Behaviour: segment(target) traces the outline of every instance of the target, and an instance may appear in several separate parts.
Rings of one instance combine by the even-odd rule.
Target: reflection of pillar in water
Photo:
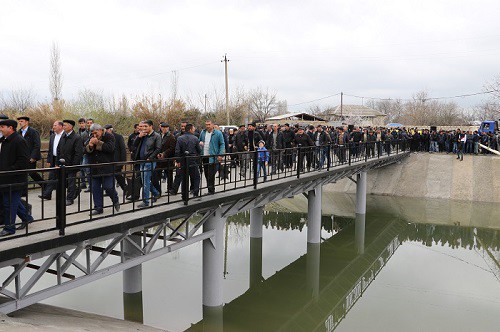
[[[263,213],[264,207],[255,207],[250,212],[250,275],[249,282],[251,287],[258,285],[262,279],[262,253]]]
[[[366,171],[362,171],[364,172],[360,172],[357,176],[356,187],[356,211],[354,212],[361,214],[366,214],[366,202],[367,180],[367,175]]]
[[[320,271],[320,243],[307,243],[306,269],[306,281],[308,289],[312,291],[312,295],[315,300],[317,300],[319,296]]]
[[[312,190],[308,191],[308,213],[307,236],[307,243],[320,243],[321,231],[321,224],[322,208],[321,204],[322,196],[322,186],[318,185]]]
[[[224,262],[224,230],[225,218],[222,218],[220,209],[218,209],[210,216],[203,226],[203,231],[205,232],[214,231],[214,235],[210,238],[203,241],[203,305],[211,307],[222,306],[223,304],[223,284]]]
[[[213,307],[203,306],[203,332],[219,332],[223,331],[223,306],[219,306]]]
[[[143,323],[143,310],[142,287],[142,265],[138,265],[123,271],[123,292],[124,314],[124,319],[126,320]],[[123,250],[127,253],[130,258],[138,255],[138,250],[132,244],[127,241],[123,241]],[[141,236],[137,235],[131,235],[130,238],[141,248]]]
[[[355,224],[355,243],[357,251],[358,254],[362,254],[364,253],[365,231],[365,219],[366,215],[364,214],[360,214],[356,213]]]

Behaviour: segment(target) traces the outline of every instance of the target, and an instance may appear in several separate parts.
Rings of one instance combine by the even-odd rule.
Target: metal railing
[[[22,203],[31,213],[33,220],[22,220],[13,226],[22,228],[22,232],[0,239],[1,241],[28,235],[57,230],[64,236],[66,227],[104,218],[133,212],[140,209],[177,203],[188,205],[190,200],[204,197],[212,194],[250,187],[256,189],[263,183],[289,178],[299,178],[304,174],[332,169],[339,166],[362,162],[408,151],[409,146],[405,140],[385,142],[351,143],[343,145],[332,144],[312,147],[299,146],[278,150],[269,150],[267,164],[263,159],[264,153],[260,151],[237,152],[214,156],[194,156],[186,154],[180,157],[149,161],[133,161],[83,165],[65,166],[63,161],[59,167],[36,169],[44,180],[36,183],[35,189],[28,190],[27,176],[34,169],[5,172],[0,172],[1,177],[24,174],[27,178],[25,183],[8,184],[0,185],[0,193],[11,196],[14,191],[23,191]],[[144,201],[143,180],[150,178],[150,187],[155,187],[159,194],[155,198],[151,192],[146,207],[140,206]],[[66,197],[73,183],[76,194],[71,205],[67,206]],[[112,182],[112,190],[105,191],[98,184],[105,178]],[[96,211],[95,196],[103,197],[102,211]],[[88,172],[88,186],[85,192],[82,187],[85,168]],[[121,177],[126,186],[116,191],[115,183]],[[114,190],[119,201],[110,201],[108,196],[115,197]],[[47,195],[56,191],[55,200]],[[166,192],[164,180],[168,187]],[[3,219],[3,213],[0,209],[0,214]]]

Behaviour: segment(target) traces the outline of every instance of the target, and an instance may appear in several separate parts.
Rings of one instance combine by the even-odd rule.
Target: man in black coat
[[[53,134],[51,134],[49,141],[49,150],[47,156],[47,161],[48,167],[55,167],[59,165],[58,147],[64,132],[63,125],[64,125],[62,121],[55,121],[52,128],[53,130]],[[51,200],[52,191],[55,189],[56,171],[49,171],[49,182],[45,185],[42,193],[39,197],[46,200]]]
[[[291,150],[291,149],[294,145],[295,139],[295,132],[291,129],[289,124],[287,122],[284,126],[283,134],[284,148],[286,149],[290,149],[285,151],[284,160],[285,167],[289,168],[292,167],[293,161],[293,154]]]
[[[158,185],[157,189],[162,189],[159,186],[159,181],[162,177],[167,180],[167,192],[172,189],[173,183],[173,175],[174,165],[173,158],[175,154],[176,140],[173,134],[170,130],[170,126],[166,123],[163,122],[160,124],[161,128],[161,137],[162,141],[161,146],[161,151],[158,156],[157,171],[155,185]],[[160,176],[163,172],[166,176]]]
[[[103,198],[102,191],[104,190],[107,196],[111,197],[115,211],[119,211],[120,208],[117,193],[114,184],[114,177],[113,175],[114,169],[113,165],[104,165],[102,166],[96,165],[91,166],[91,185],[94,204],[94,208],[91,213],[92,215],[103,214]],[[113,135],[105,132],[104,128],[98,124],[94,123],[90,128],[92,136],[85,148],[88,155],[90,164],[105,164],[112,163],[114,159],[115,140]]]
[[[75,125],[75,121],[71,120],[63,120],[63,126],[64,132],[57,149],[58,156],[59,160],[64,160],[65,166],[71,166],[80,165],[83,155],[83,145],[81,136],[76,134],[73,129]],[[80,189],[77,192],[76,185],[77,169],[71,169],[66,172],[67,180],[67,188],[66,205],[71,205],[74,203],[74,199],[78,196]]]
[[[304,128],[299,127],[294,139],[296,147],[300,149],[298,152],[299,157],[298,160],[298,167],[300,171],[303,171],[304,164],[303,166],[304,154],[306,157],[306,162],[308,171],[310,170],[311,164],[311,157],[310,150],[314,143],[310,136],[304,132]]]
[[[18,124],[20,128],[18,132],[26,141],[28,146],[29,156],[29,168],[35,169],[37,161],[41,159],[41,145],[40,136],[37,130],[29,126],[30,118],[26,116],[22,116],[17,118]],[[40,186],[42,186],[43,180],[39,173],[35,172],[30,172],[29,175],[34,181],[38,182]]]
[[[266,147],[270,152],[272,170],[271,171],[271,175],[277,173],[275,172],[279,169],[283,170],[283,152],[284,146],[283,133],[281,132],[278,124],[273,124],[271,132],[267,134],[266,141]]]
[[[125,141],[123,136],[119,134],[114,132],[113,126],[110,123],[104,126],[107,133],[114,135],[115,143],[114,157],[113,162],[125,162],[127,161]],[[126,191],[126,183],[125,178],[122,172],[123,169],[123,165],[115,165],[115,178],[118,184],[125,194]]]
[[[184,180],[184,173],[181,169],[185,166],[187,166],[190,180],[190,190],[194,197],[199,196],[200,176],[199,158],[196,158],[201,155],[202,149],[199,143],[199,139],[194,135],[195,129],[193,124],[189,123],[185,125],[185,130],[182,135],[178,136],[175,149],[176,165],[178,171],[172,189],[168,194],[176,195],[179,187]],[[183,197],[187,197],[189,194],[183,191],[185,187],[184,184],[181,189]],[[181,164],[186,160],[187,165]],[[189,158],[184,159],[184,155]]]
[[[0,175],[0,191],[1,201],[3,208],[3,220],[4,228],[0,233],[0,237],[7,236],[15,233],[15,227],[16,213],[20,216],[24,224],[31,222],[34,219],[29,215],[21,201],[21,194],[26,185],[27,179],[27,173],[17,172]],[[29,151],[26,141],[16,131],[18,123],[14,120],[2,120],[0,123],[0,131],[2,135],[0,142],[0,172],[21,170],[28,169]]]

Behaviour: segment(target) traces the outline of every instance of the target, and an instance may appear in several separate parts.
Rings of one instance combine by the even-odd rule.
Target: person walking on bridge
[[[203,158],[202,159],[203,170],[205,174],[205,178],[207,182],[208,194],[211,195],[215,193],[215,176],[217,169],[217,164],[221,162],[223,158],[222,156],[225,152],[225,144],[223,135],[220,130],[215,129],[212,121],[208,120],[205,123],[205,129],[200,134],[199,143],[202,149]]]
[[[152,176],[156,166],[156,159],[162,148],[162,140],[160,134],[154,131],[152,120],[140,121],[140,130],[139,134],[134,142],[135,156],[135,160],[145,161],[140,164],[140,169],[143,186],[143,202],[137,206],[140,208],[144,208],[149,206],[150,191],[153,195],[153,202],[157,200],[160,196],[160,192],[152,185]]]
[[[114,169],[113,165],[108,165],[108,163],[112,163],[114,159],[114,155],[115,143],[113,135],[105,132],[104,128],[101,125],[94,123],[90,128],[92,136],[86,146],[86,150],[88,154],[90,164],[107,164],[101,166],[97,165],[93,165],[90,171],[91,175],[91,187],[94,204],[92,215],[103,214],[103,198],[102,191],[104,190],[107,196],[111,197],[115,211],[119,211],[120,208],[117,193],[115,189],[113,173]]]
[[[169,192],[170,195],[176,195],[179,187],[183,181],[188,181],[184,177],[183,166],[188,167],[188,172],[190,180],[190,190],[194,197],[199,195],[200,180],[199,165],[199,156],[202,152],[202,148],[199,143],[199,139],[194,135],[195,131],[195,128],[193,124],[187,123],[185,126],[184,134],[179,136],[176,142],[175,151],[176,165],[177,171],[173,186],[173,187]],[[188,193],[184,192],[185,185],[182,185],[182,193],[184,197],[187,197]]]
[[[24,225],[34,220],[28,213],[21,201],[21,194],[25,187],[27,182],[27,173],[18,173],[12,174],[10,173],[5,175],[0,175],[0,196],[3,209],[3,220],[4,228],[0,233],[0,237],[11,235],[15,233],[15,226],[16,214],[19,214]],[[18,123],[14,120],[0,120],[0,131],[2,134],[0,141],[0,172],[29,169],[29,150],[26,141],[16,131]]]
[[[74,132],[75,121],[71,120],[63,120],[63,125],[64,133],[58,146],[57,153],[61,161],[63,159],[66,166],[80,165],[83,155],[83,147],[82,138]],[[76,184],[77,170],[70,170],[66,172],[67,176],[67,188],[68,188],[66,200],[66,205],[72,205],[80,192],[80,188],[76,189]]]

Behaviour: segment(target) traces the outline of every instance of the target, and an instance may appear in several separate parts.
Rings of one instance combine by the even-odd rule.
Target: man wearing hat
[[[314,143],[310,136],[304,132],[304,127],[299,127],[295,136],[295,146],[301,150],[297,152],[299,156],[298,161],[298,167],[300,171],[303,171],[304,165],[304,156],[305,154],[308,172],[310,170],[311,164],[311,149],[310,147],[314,146]]]
[[[26,116],[22,116],[17,118],[18,124],[20,128],[18,132],[25,140],[27,142],[29,154],[29,168],[35,169],[37,161],[41,159],[41,154],[40,150],[41,146],[40,136],[37,130],[29,126],[30,118]],[[39,173],[35,172],[30,172],[29,175],[33,180],[37,182],[42,186],[43,180]]]
[[[83,144],[81,136],[76,134],[74,131],[75,121],[71,120],[63,120],[63,128],[64,132],[57,148],[57,155],[60,160],[64,160],[65,167],[66,166],[80,165],[83,154]],[[72,205],[79,193],[76,189],[76,184],[77,170],[69,170],[66,172],[67,176],[67,189],[66,205]]]
[[[1,203],[3,207],[3,220],[4,228],[0,233],[0,237],[7,236],[15,233],[15,226],[16,214],[19,214],[23,223],[30,223],[33,219],[27,212],[24,206],[21,202],[21,194],[26,185],[27,179],[27,173],[21,172],[0,175],[0,189]],[[7,171],[11,171],[28,169],[28,164],[29,156],[27,143],[16,131],[18,123],[14,120],[0,120],[0,131],[2,134],[0,141],[0,173]]]

